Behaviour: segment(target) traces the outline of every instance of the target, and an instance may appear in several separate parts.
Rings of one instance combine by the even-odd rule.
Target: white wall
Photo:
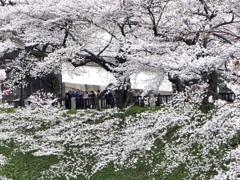
[[[135,89],[145,89],[150,90],[167,91],[172,91],[172,85],[170,81],[168,81],[167,76],[163,76],[163,77],[158,76],[158,74],[149,72],[139,72],[138,74],[134,74],[130,77],[131,79],[132,88]]]
[[[77,68],[76,73],[75,75],[71,75],[68,73],[66,72],[72,72],[72,70],[66,68],[72,68],[70,67],[66,67],[67,65],[65,64],[63,68],[62,77],[62,82],[74,83],[79,84],[83,84],[96,85],[105,86],[112,82],[116,81],[115,80],[111,73],[107,72],[107,71],[100,67],[87,66],[79,67]]]
[[[111,73],[108,72],[102,68],[101,67],[85,66],[74,69],[72,65],[68,63],[63,64],[62,81],[63,82],[78,84],[83,84],[94,85],[105,86],[116,81]],[[132,87],[134,89],[147,89],[151,88],[155,86],[156,88],[159,87],[157,91],[172,91],[172,83],[167,80],[167,76],[162,78],[162,79],[155,74],[150,72],[139,72],[141,73],[130,75]],[[74,71],[74,74],[69,74]]]

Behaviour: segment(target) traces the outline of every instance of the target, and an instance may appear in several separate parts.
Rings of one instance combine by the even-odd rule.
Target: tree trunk
[[[124,107],[125,101],[126,93],[124,89],[119,89],[121,90],[116,90],[116,107],[120,109],[123,109]]]
[[[184,84],[183,83],[176,74],[175,76],[174,74],[173,78],[168,72],[168,80],[174,84],[176,88],[176,91],[179,92],[184,92],[185,90]]]
[[[210,110],[210,106],[208,105],[210,105],[208,99],[211,95],[215,101],[217,97],[217,87],[218,79],[218,75],[216,71],[214,71],[209,74],[205,76],[204,80],[207,82],[208,82],[209,85],[207,89],[206,96],[203,98],[201,106],[201,110]]]
[[[124,81],[123,86],[120,86],[116,92],[116,107],[122,110],[123,109],[127,107],[132,101],[131,85],[129,77],[128,79],[127,77]]]
[[[116,93],[116,107],[120,109],[121,109],[125,108],[132,103],[133,97],[133,93],[131,91],[127,90],[117,90]]]

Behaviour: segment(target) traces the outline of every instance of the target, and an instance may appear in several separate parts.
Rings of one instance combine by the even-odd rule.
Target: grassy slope
[[[8,164],[4,165],[0,170],[0,175],[16,180],[37,179],[40,175],[43,170],[47,170],[50,166],[58,161],[57,157],[55,156],[41,157],[37,157],[33,156],[29,153],[24,153],[26,154],[20,153],[15,151],[17,147],[14,143],[10,142],[0,142],[0,152],[5,156],[11,159]],[[134,179],[138,180],[143,179],[148,179],[147,168],[143,162],[139,162],[136,168],[132,169],[123,169],[119,171],[114,171],[113,165],[110,165],[94,175],[91,179],[98,180],[102,179],[107,180],[107,179],[111,180]],[[124,117],[137,114],[146,111],[155,111],[159,109],[159,107],[151,108],[136,107],[132,107],[124,112]],[[13,113],[15,112],[13,108],[9,109],[0,109],[1,112]],[[76,114],[77,111],[73,110],[69,110],[66,114]],[[122,113],[118,113],[109,118],[118,117],[122,117]],[[79,175],[78,179],[87,179],[84,177]],[[59,177],[55,179],[62,180],[66,177]],[[162,148],[161,146],[158,148]]]
[[[13,150],[16,148],[14,144],[10,142],[6,143],[2,142],[0,148],[0,152],[7,157],[11,158],[10,162],[0,169],[0,175],[8,177],[16,180],[35,179],[40,176],[40,172],[49,168],[51,164],[55,164],[58,160],[56,156],[40,157],[35,157],[28,153],[24,154],[18,152],[14,153]],[[177,168],[170,174],[166,178],[164,175],[163,170],[159,170],[158,172],[153,175],[149,175],[148,173],[151,167],[146,164],[146,160],[150,157],[145,156],[145,157],[140,158],[136,165],[136,167],[127,169],[123,168],[118,171],[114,171],[113,164],[110,164],[106,167],[92,176],[91,179],[94,180],[137,180],[164,179],[175,180],[186,179],[186,175],[185,164],[183,164]],[[124,114],[118,113],[109,118],[116,117],[124,117],[132,115],[134,116],[139,113],[146,111],[155,111],[159,109],[159,107],[154,108],[132,107],[126,110]],[[154,153],[151,152],[151,156],[153,160],[152,164],[154,167],[155,162],[164,161],[164,159],[161,159],[161,153],[163,153],[164,143],[159,140],[155,142],[155,149],[153,150],[158,156],[154,157]],[[167,142],[171,142],[173,137],[174,132],[180,127],[169,127],[166,135],[164,138]],[[78,180],[82,180],[87,179],[82,176],[78,176]],[[77,112],[72,110],[66,113],[69,114],[73,114]],[[60,177],[55,180],[64,180],[66,177]],[[216,172],[210,172],[209,175],[210,176]],[[10,113],[15,111],[9,110]]]

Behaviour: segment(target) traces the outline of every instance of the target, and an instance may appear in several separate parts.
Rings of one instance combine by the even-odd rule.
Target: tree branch
[[[229,40],[222,36],[218,34],[214,33],[213,34],[213,35],[224,40],[225,41],[230,44],[232,44]]]
[[[6,2],[6,0],[0,0],[1,5],[4,6],[5,6]]]
[[[109,67],[116,67],[116,65],[110,62],[108,62],[104,59],[99,57],[93,53],[86,49],[83,50],[92,56],[85,56],[85,58],[89,59],[97,64],[101,67],[105,69],[107,71],[111,72],[113,71],[112,68]]]
[[[89,59],[84,58],[81,62],[80,60],[80,63],[73,62],[71,59],[68,60],[75,68],[81,66],[83,66],[91,62],[91,60]]]
[[[113,37],[111,35],[111,38],[108,44],[99,52],[97,56],[100,56],[110,45],[112,41]]]
[[[236,21],[234,22],[234,13],[231,20],[231,21],[221,23],[211,28],[213,29],[217,28],[221,26],[227,25],[232,23],[239,23],[239,21]]]

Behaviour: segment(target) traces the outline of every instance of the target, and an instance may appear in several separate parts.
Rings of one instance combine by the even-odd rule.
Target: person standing
[[[92,109],[95,108],[96,105],[95,102],[96,95],[94,91],[92,91],[94,90],[90,91],[90,96],[89,94],[90,100],[90,106]]]
[[[66,109],[71,109],[71,102],[72,92],[70,91],[66,93],[65,100],[65,105]]]
[[[74,96],[76,99],[76,109],[80,109],[80,100],[79,96],[80,96],[79,90],[77,90]]]
[[[110,107],[113,107],[114,103],[113,98],[114,98],[112,93],[110,92],[112,91],[108,91],[105,95],[106,103],[106,105],[110,105]]]
[[[89,96],[88,91],[85,91],[84,96],[83,94],[83,99],[85,107],[85,108],[89,108],[90,107]]]
[[[100,91],[100,90],[95,91],[97,92],[96,95],[96,101],[95,102],[98,107],[96,107],[99,111],[101,109],[102,99],[103,98],[99,97],[101,92]]]

